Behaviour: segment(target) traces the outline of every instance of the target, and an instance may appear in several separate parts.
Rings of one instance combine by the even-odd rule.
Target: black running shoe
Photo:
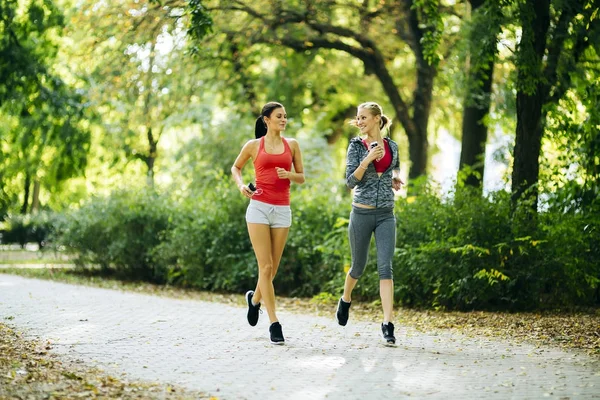
[[[336,313],[336,317],[338,324],[344,326],[346,325],[349,318],[349,310],[351,303],[352,302],[346,302],[341,299],[343,298],[340,298],[337,306]]]
[[[269,329],[270,335],[270,340],[272,344],[283,345],[285,340],[282,333],[282,328],[280,323],[279,322],[276,322],[272,323]]]
[[[257,324],[259,317],[259,313],[261,305],[260,304],[254,305],[252,304],[252,300],[254,293],[255,292],[251,290],[246,293],[246,299],[248,307],[247,318],[248,322],[251,326],[255,326]]]
[[[386,342],[386,344],[390,345],[394,345],[396,340],[394,334],[394,327],[393,323],[389,322],[389,323],[381,325],[383,337]]]

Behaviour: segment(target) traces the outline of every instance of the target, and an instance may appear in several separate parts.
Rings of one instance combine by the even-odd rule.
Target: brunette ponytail
[[[266,135],[267,131],[266,123],[265,123],[262,115],[256,119],[255,126],[255,138],[258,139]]]
[[[270,117],[273,111],[278,108],[283,108],[283,105],[277,102],[269,102],[262,107],[261,115],[257,119],[255,123],[255,138],[258,139],[266,135],[267,131],[267,126],[265,120],[264,122],[264,117]]]

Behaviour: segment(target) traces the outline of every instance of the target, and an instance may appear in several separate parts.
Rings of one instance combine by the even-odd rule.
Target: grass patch
[[[36,251],[21,249],[23,250],[6,250],[0,251],[0,264],[63,264],[70,263],[72,258],[71,256],[60,252],[48,251]]]
[[[0,265],[13,265],[17,266],[24,265],[22,266],[33,265],[68,265],[64,260],[54,259],[35,259],[13,260],[0,260]]]

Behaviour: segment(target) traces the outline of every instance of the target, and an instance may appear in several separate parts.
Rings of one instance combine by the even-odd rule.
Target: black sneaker
[[[282,333],[282,328],[280,323],[279,322],[276,322],[272,323],[269,329],[270,335],[270,340],[272,344],[283,345],[285,340]]]
[[[251,326],[255,326],[257,324],[259,317],[259,313],[261,305],[260,304],[254,305],[252,304],[252,300],[254,293],[255,292],[251,290],[246,293],[246,299],[248,307],[247,318],[248,321]]]
[[[393,323],[389,322],[390,323],[384,324],[382,323],[381,327],[384,340],[386,341],[386,344],[390,345],[394,345],[396,340],[394,334],[394,327]]]
[[[349,310],[351,303],[352,302],[346,302],[341,299],[343,298],[340,298],[340,299],[337,306],[336,313],[336,317],[338,324],[344,326],[346,325],[349,318]]]

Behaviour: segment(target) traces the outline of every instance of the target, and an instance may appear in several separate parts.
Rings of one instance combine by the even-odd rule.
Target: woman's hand
[[[369,153],[367,157],[369,157],[369,161],[371,162],[375,160],[379,161],[384,156],[385,152],[384,148],[383,147],[378,145],[379,146],[372,147],[369,151]]]
[[[400,190],[402,185],[404,185],[404,182],[398,177],[393,177],[392,181],[392,185],[393,189],[397,191]]]
[[[291,171],[288,171],[283,168],[277,167],[276,168],[277,174],[280,179],[290,179]]]
[[[247,185],[240,185],[239,188],[240,192],[246,197],[248,198],[252,198],[255,193],[256,192],[251,191]]]

